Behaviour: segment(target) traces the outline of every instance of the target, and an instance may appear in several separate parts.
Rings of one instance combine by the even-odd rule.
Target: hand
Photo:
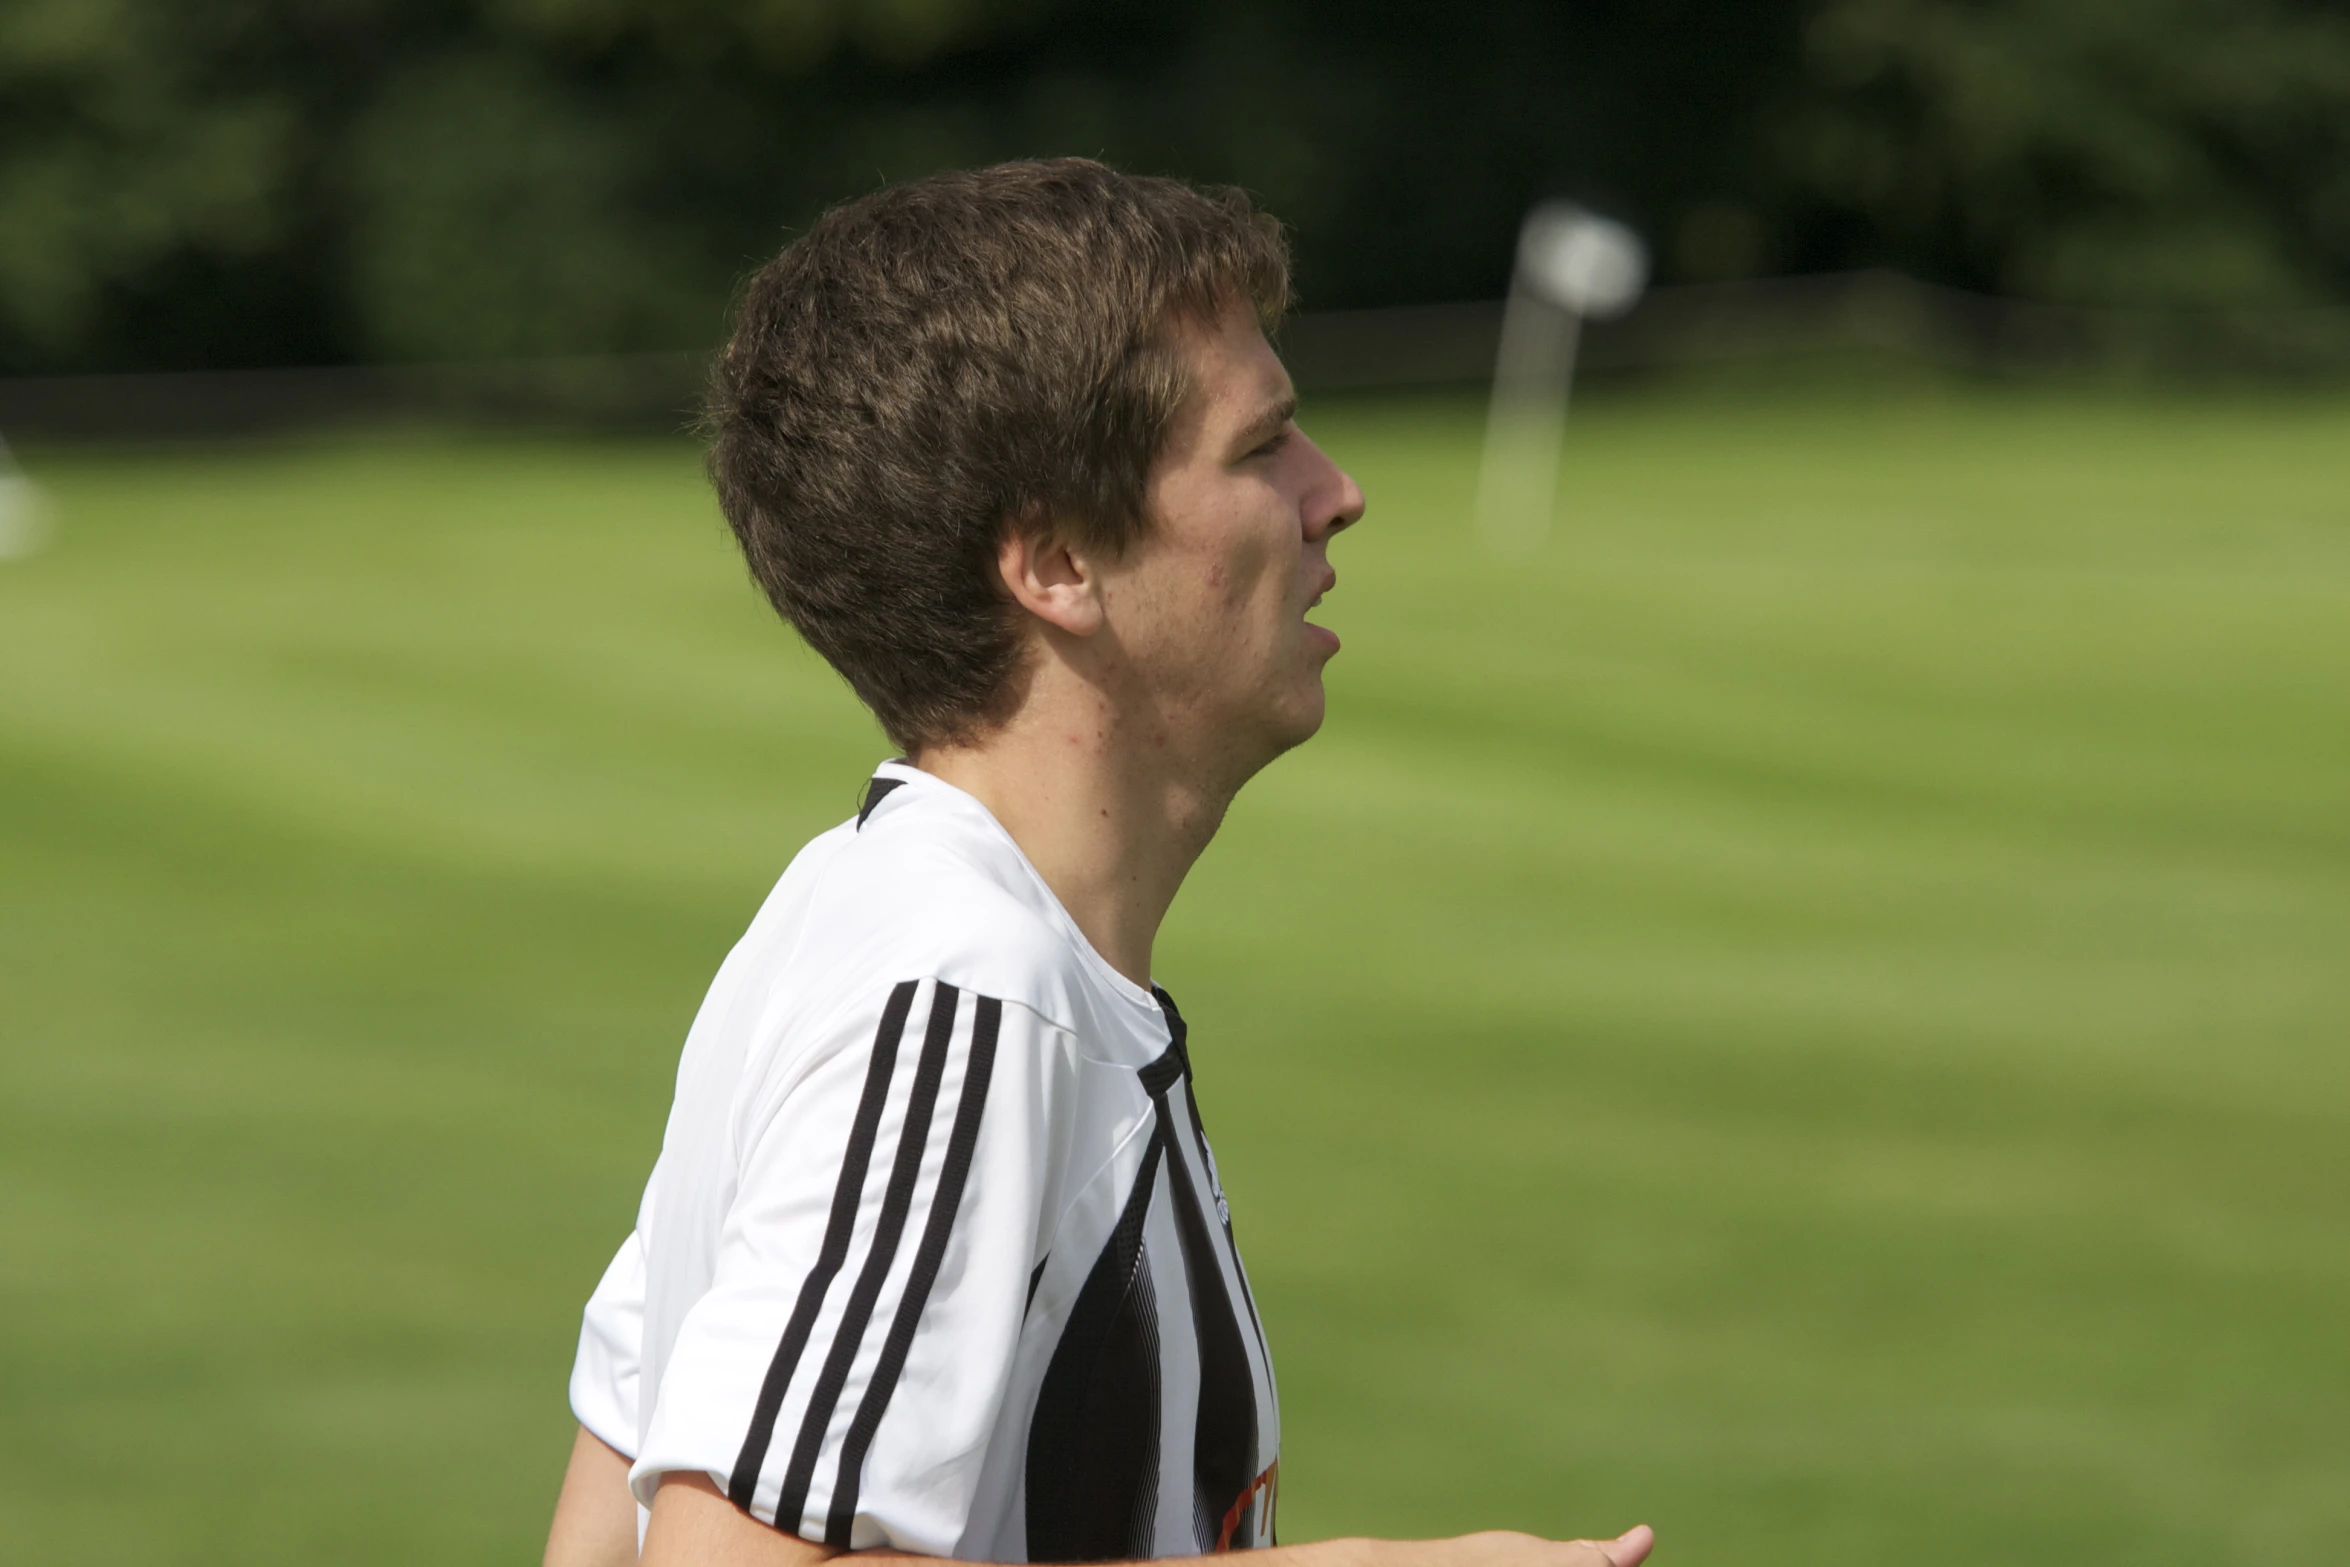
[[[737,1509],[708,1475],[688,1472],[665,1475],[657,1493],[642,1558],[645,1567],[678,1564],[706,1567],[835,1567],[886,1562],[930,1563],[931,1559],[883,1549],[861,1550],[847,1555],[768,1526]],[[1258,1567],[1639,1567],[1654,1546],[1653,1530],[1643,1524],[1610,1541],[1552,1541],[1520,1533],[1495,1531],[1442,1540],[1398,1541],[1347,1539],[1261,1549],[1244,1553]],[[1216,1567],[1232,1558],[1194,1557],[1125,1564],[1112,1567]]]
[[[1560,1542],[1518,1533],[1499,1531],[1480,1533],[1437,1544],[1436,1549],[1443,1553],[1443,1567],[1636,1567],[1648,1557],[1654,1545],[1654,1532],[1646,1525],[1639,1525],[1610,1541],[1581,1540]]]
[[[1573,1546],[1585,1548],[1593,1552],[1610,1567],[1638,1567],[1649,1555],[1654,1545],[1654,1531],[1643,1523],[1636,1526],[1612,1540],[1603,1542],[1585,1541],[1570,1542]]]

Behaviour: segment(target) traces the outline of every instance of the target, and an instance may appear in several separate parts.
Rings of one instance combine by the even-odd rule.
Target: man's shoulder
[[[1028,1008],[1055,1027],[1083,1029],[1099,1010],[1105,986],[1099,963],[1011,848],[932,802],[910,799],[813,839],[778,884],[759,920],[787,941],[767,943],[766,964],[778,988],[802,1003],[789,1009],[802,1016],[885,994],[904,981],[931,979]]]
[[[1063,1027],[1074,1024],[1073,998],[1087,979],[1079,952],[1043,911],[953,845],[904,833],[877,832],[840,851],[815,895],[805,956],[818,971],[936,979],[1004,1000],[1022,1002]]]

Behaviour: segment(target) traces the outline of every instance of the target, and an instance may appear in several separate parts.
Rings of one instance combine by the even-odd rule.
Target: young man
[[[876,772],[859,813],[799,854],[719,973],[686,1041],[666,1136],[631,1235],[590,1301],[571,1393],[581,1426],[546,1554],[551,1567],[631,1562],[658,1563],[811,1565],[843,1551],[1006,1561],[1097,1561],[1271,1549],[1307,1567],[1633,1567],[1649,1549],[1645,1529],[1603,1546],[1494,1534],[1441,1542],[1274,1545],[1280,1424],[1267,1346],[1192,1092],[1184,1021],[1150,974],[1154,933],[1241,784],[1323,721],[1322,670],[1339,641],[1305,617],[1333,585],[1328,542],[1363,514],[1359,489],[1294,426],[1295,396],[1264,334],[1287,303],[1287,260],[1277,228],[1242,199],[1066,160],[943,175],[885,190],[828,214],[755,280],[717,380],[713,476],[753,572],[780,610],[846,678],[908,758]]]

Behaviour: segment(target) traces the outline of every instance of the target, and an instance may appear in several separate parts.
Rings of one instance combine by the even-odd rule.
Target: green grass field
[[[1615,397],[1578,414],[1559,535],[1531,565],[1481,560],[1463,523],[1477,410],[1448,401],[1330,406],[1307,423],[1366,484],[1372,516],[1340,545],[1330,725],[1247,793],[1173,916],[1159,968],[1192,1020],[1203,1097],[1284,1376],[1284,1535],[1659,1528],[1668,1567],[2333,1565],[2350,1539],[2350,404],[1914,392]],[[839,685],[754,599],[684,446],[414,441],[234,453],[58,454],[32,462],[59,519],[50,549],[0,570],[0,1555],[31,1564],[534,1561],[570,1428],[562,1397],[579,1304],[630,1217],[699,990],[797,844],[847,814],[882,743]]]

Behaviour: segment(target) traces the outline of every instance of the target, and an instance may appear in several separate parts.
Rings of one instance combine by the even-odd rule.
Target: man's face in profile
[[[1211,325],[1192,326],[1181,337],[1191,388],[1148,483],[1148,527],[1132,547],[1106,571],[1104,598],[1109,624],[1138,669],[1148,671],[1154,707],[1185,733],[1212,736],[1231,762],[1249,772],[1314,734],[1324,717],[1323,667],[1339,648],[1338,637],[1305,617],[1337,580],[1326,557],[1330,535],[1360,518],[1365,504],[1359,488],[1292,422],[1297,401],[1288,376],[1246,304],[1235,300]]]

